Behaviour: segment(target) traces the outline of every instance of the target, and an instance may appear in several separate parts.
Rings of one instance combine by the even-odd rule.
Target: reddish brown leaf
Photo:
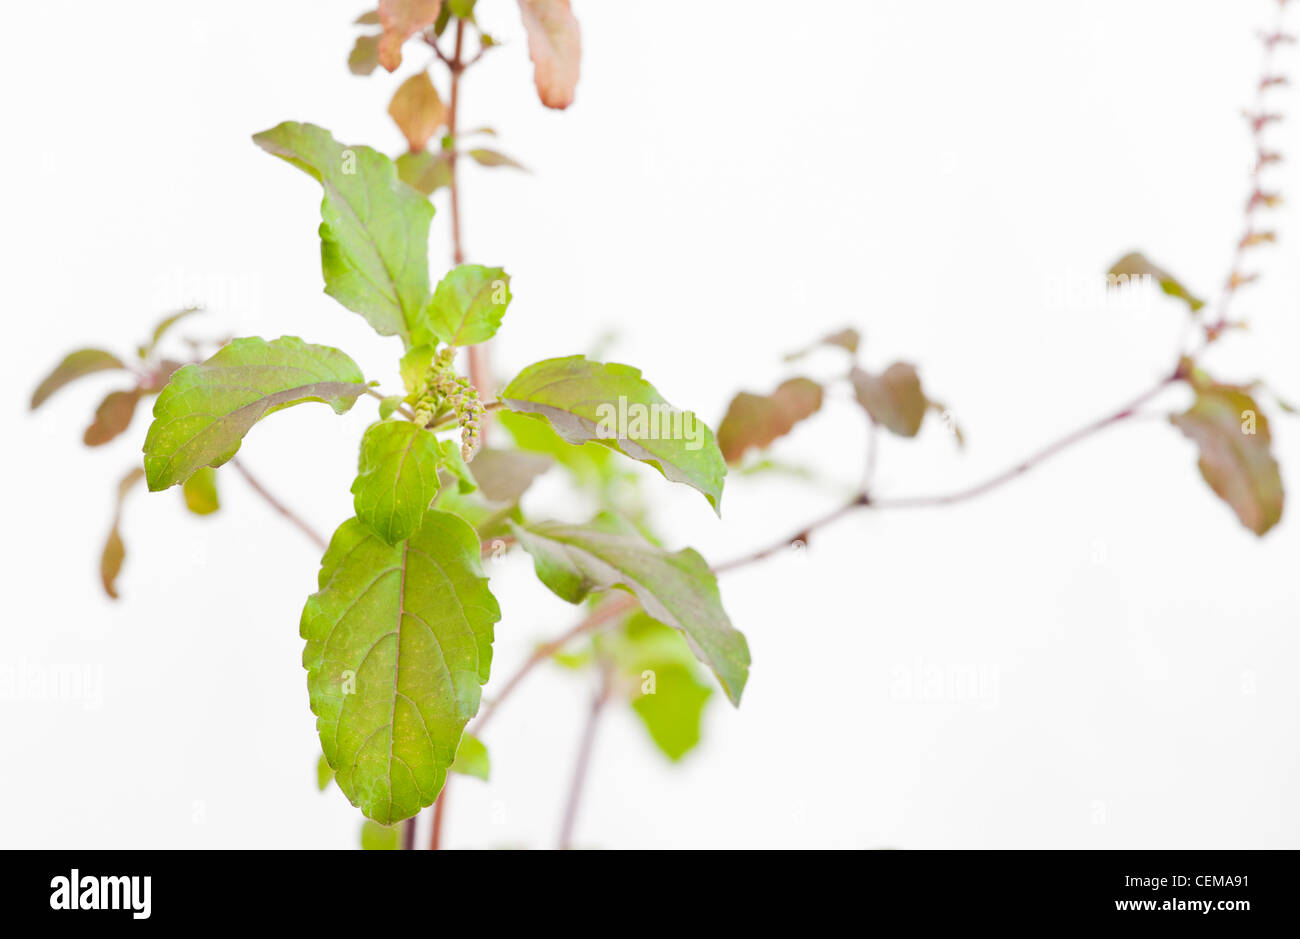
[[[581,46],[579,25],[571,10],[569,0],[518,0],[522,18],[529,40],[529,53],[535,68],[535,82],[540,99],[546,107],[558,109],[566,108],[573,102],[580,69]]]
[[[122,504],[127,494],[133,486],[143,478],[144,473],[142,468],[136,467],[127,473],[119,483],[117,501],[112,525],[102,552],[100,565],[101,581],[105,591],[110,598],[117,599],[116,580],[121,570],[125,555],[125,547],[119,531]]]
[[[381,65],[391,73],[400,66],[402,59],[402,47],[408,38],[430,26],[437,20],[443,0],[380,0],[377,12],[384,31],[378,42],[378,58]]]
[[[388,112],[406,138],[411,152],[424,151],[429,140],[445,122],[446,112],[439,96],[427,72],[420,72],[407,79],[397,90],[389,105]]]
[[[717,443],[726,461],[733,464],[739,461],[748,449],[765,447],[791,431],[795,424],[817,412],[823,402],[823,388],[808,378],[794,378],[783,383],[770,395],[765,396],[744,392],[737,394],[730,404],[717,433]]]
[[[930,403],[923,391],[915,366],[905,363],[894,363],[879,376],[873,375],[860,368],[854,368],[850,375],[856,398],[872,419],[894,433],[906,437],[913,437],[918,433]]]
[[[109,442],[128,428],[141,395],[139,388],[126,391],[115,391],[106,396],[97,409],[94,420],[86,430],[83,438],[86,446],[98,446]]]

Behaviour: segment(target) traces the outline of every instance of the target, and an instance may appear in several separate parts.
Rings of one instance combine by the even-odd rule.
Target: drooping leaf
[[[815,349],[821,346],[839,347],[854,356],[859,348],[861,338],[858,330],[847,327],[825,336],[812,345],[788,354],[784,357],[785,361],[790,362],[803,358]]]
[[[390,395],[382,398],[378,406],[379,416],[381,420],[386,420],[401,408],[405,401],[405,396],[401,395]]]
[[[146,358],[152,354],[165,336],[178,322],[202,311],[202,307],[193,306],[184,308],[165,317],[157,324],[149,341],[139,349],[141,358]]]
[[[429,341],[435,338],[454,346],[466,346],[488,341],[497,332],[511,298],[509,277],[502,268],[470,264],[463,264],[451,270],[437,285],[428,309],[427,323],[431,332],[429,336],[417,337],[417,341]]]
[[[88,426],[83,436],[84,443],[88,446],[99,446],[107,443],[128,429],[142,393],[139,389],[112,391],[103,400],[97,408],[93,422]]]
[[[381,22],[378,10],[376,9],[364,13],[358,16],[354,23],[357,25],[380,25]]]
[[[367,818],[363,823],[360,836],[362,850],[398,850],[401,845],[401,831],[400,826],[390,826],[380,824]]]
[[[379,64],[379,36],[362,35],[357,38],[348,58],[348,68],[354,75],[367,76],[372,74]]]
[[[512,158],[497,151],[485,148],[473,148],[466,152],[477,163],[486,167],[504,167],[516,169],[524,172],[528,172],[527,168]]]
[[[1155,280],[1163,292],[1184,302],[1188,305],[1192,313],[1196,313],[1205,306],[1205,302],[1194,295],[1166,270],[1150,261],[1144,254],[1134,252],[1126,255],[1118,260],[1108,272],[1108,283],[1112,286],[1122,286],[1134,278],[1149,277]]]
[[[441,0],[379,0],[378,15],[383,28],[383,33],[379,41],[379,61],[391,73],[400,66],[402,59],[402,47],[407,39],[435,23],[443,6]]]
[[[469,467],[482,492],[490,500],[503,503],[516,503],[535,479],[553,465],[553,460],[546,456],[523,451],[492,448],[484,448],[477,453]]]
[[[913,437],[918,433],[930,404],[922,389],[915,366],[900,362],[890,366],[878,377],[856,366],[849,374],[857,401],[877,423],[896,434],[905,437]]]
[[[738,705],[748,674],[751,656],[744,636],[732,626],[721,604],[715,577],[701,556],[690,548],[672,554],[648,541],[631,527],[605,514],[586,526],[549,523],[525,526],[514,524],[511,528],[522,547],[533,557],[538,578],[556,594],[571,603],[579,603],[592,592],[622,587],[632,592],[650,617],[684,632],[699,660],[712,669],[732,703]]]
[[[703,711],[713,693],[713,687],[704,681],[701,671],[681,633],[654,620],[639,610],[629,617],[616,632],[600,636],[601,647],[624,675],[632,707],[641,719],[653,742],[671,761],[677,761],[697,745],[700,739]]]
[[[559,436],[572,445],[594,441],[654,467],[670,480],[684,483],[700,491],[718,512],[726,467],[711,430],[692,412],[679,411],[667,403],[637,369],[627,365],[591,362],[581,355],[541,361],[524,369],[501,393],[501,400],[513,411],[545,417]]]
[[[455,758],[464,726],[478,710],[482,685],[489,679],[494,624],[501,614],[481,568],[479,539],[468,523],[446,512],[429,510],[413,538],[392,547],[356,519],[350,519],[337,530],[322,561],[318,591],[308,599],[300,622],[310,695],[323,750],[344,794],[370,818],[385,825],[410,817],[434,801]]]
[[[454,772],[488,781],[490,772],[490,762],[487,748],[480,740],[469,733],[464,733],[462,737],[460,747],[455,760],[450,769]]]
[[[326,790],[333,779],[333,771],[330,767],[327,760],[323,754],[318,758],[317,771],[317,780],[318,788],[322,791]]]
[[[269,342],[259,338],[236,339],[199,365],[189,364],[175,372],[153,406],[154,419],[144,445],[144,463],[150,491],[157,491],[183,482],[202,466],[220,466],[236,454],[244,435],[261,418],[280,409],[310,400],[327,403],[339,414],[346,412],[366,387],[359,369],[347,355],[331,347],[307,344],[297,337],[283,337]]]
[[[437,189],[450,185],[452,177],[451,161],[448,152],[443,150],[427,151],[416,153],[409,153],[399,156],[395,162],[400,179],[426,196],[432,195]]]
[[[414,152],[423,151],[431,137],[446,121],[446,110],[427,72],[423,71],[412,76],[400,85],[390,103],[388,112],[407,140],[410,150]]]
[[[101,371],[112,370],[125,370],[126,366],[118,357],[104,350],[92,348],[88,348],[75,351],[66,356],[47,376],[34,391],[30,404],[31,409],[36,409],[57,391],[76,379]]]
[[[416,531],[439,488],[438,471],[441,455],[436,437],[407,420],[375,422],[366,431],[361,442],[359,473],[352,485],[356,517],[389,545],[403,541]]]
[[[202,467],[185,481],[182,488],[185,503],[189,511],[197,515],[204,516],[212,514],[219,510],[220,504],[216,481],[216,470],[210,467]]]
[[[580,70],[581,46],[579,25],[571,10],[569,0],[518,0],[522,18],[528,37],[529,53],[534,66],[535,83],[540,100],[547,108],[566,109],[573,101]]]
[[[1243,525],[1258,535],[1263,535],[1281,519],[1284,503],[1284,491],[1278,465],[1270,451],[1271,435],[1267,420],[1252,397],[1243,389],[1227,385],[1211,384],[1197,388],[1196,398],[1191,408],[1182,414],[1172,415],[1171,420],[1185,435],[1195,441],[1200,450],[1199,469],[1212,490],[1232,508]]]
[[[119,595],[116,588],[116,580],[120,573],[125,557],[125,546],[120,534],[120,524],[122,507],[128,492],[144,477],[144,471],[139,467],[133,467],[119,482],[115,509],[111,527],[101,554],[100,571],[103,588],[110,598],[118,599]]]
[[[778,438],[790,432],[796,423],[809,417],[820,409],[823,399],[823,388],[808,378],[794,378],[784,382],[771,394],[766,396],[740,392],[731,402],[718,430],[718,445],[727,463],[737,463],[748,449],[766,447]]]
[[[429,294],[427,243],[433,208],[430,202],[400,180],[390,158],[368,147],[343,147],[322,127],[287,121],[252,138],[260,146],[319,180],[324,190],[320,234],[325,291],[349,309],[364,316],[381,335],[398,335],[408,342],[413,331],[420,326]]]

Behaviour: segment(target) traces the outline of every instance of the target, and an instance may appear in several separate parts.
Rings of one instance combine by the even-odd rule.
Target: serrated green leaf
[[[333,779],[333,771],[323,753],[318,759],[317,770],[317,780],[318,788],[322,791],[326,790]]]
[[[88,447],[100,446],[109,442],[128,429],[142,394],[140,388],[110,392],[102,401],[97,409],[93,420],[84,433],[83,440]]]
[[[383,825],[367,818],[363,823],[361,830],[360,839],[362,850],[398,850],[401,846],[401,830],[399,826]]]
[[[726,465],[711,430],[693,412],[677,410],[667,403],[635,367],[620,364],[591,362],[581,355],[541,361],[523,370],[501,393],[501,400],[513,411],[545,417],[558,435],[570,444],[599,443],[652,466],[672,481],[685,483],[700,491],[719,514]]]
[[[325,291],[349,309],[364,316],[381,335],[398,335],[409,344],[412,333],[420,327],[429,296],[428,237],[433,208],[429,201],[399,179],[395,165],[384,155],[366,146],[343,147],[322,127],[287,121],[252,138],[259,146],[306,172],[321,183],[324,193],[320,231]]]
[[[464,733],[462,737],[460,746],[455,761],[450,769],[454,772],[488,781],[490,772],[490,762],[487,748],[480,740],[469,733]]]
[[[93,348],[87,348],[74,351],[66,356],[47,376],[34,391],[29,405],[32,410],[36,409],[57,391],[77,379],[97,372],[109,370],[125,370],[126,366],[118,357],[104,350]]]
[[[183,483],[182,491],[185,503],[189,511],[197,515],[204,516],[212,514],[219,510],[220,505],[216,482],[216,471],[210,467],[202,467]]]
[[[778,438],[789,433],[798,422],[811,416],[820,409],[823,399],[823,388],[808,378],[794,378],[783,382],[771,395],[758,395],[742,391],[733,398],[719,427],[717,436],[719,448],[728,463],[737,463],[750,448],[765,448]]]
[[[489,678],[494,624],[501,614],[482,571],[479,538],[466,522],[448,513],[430,509],[410,540],[391,547],[355,518],[338,528],[322,561],[318,591],[308,599],[300,622],[310,695],[323,750],[344,794],[370,818],[385,825],[410,817],[434,801],[456,756],[464,726],[478,711],[482,686]]]
[[[850,375],[856,399],[873,420],[893,433],[905,437],[914,437],[919,431],[931,403],[924,394],[915,366],[900,362],[889,366],[879,377],[855,366]]]
[[[686,634],[698,659],[712,669],[732,703],[738,705],[748,674],[751,658],[745,637],[732,626],[721,604],[716,579],[701,556],[690,548],[672,554],[654,545],[625,524],[609,516],[601,516],[586,526],[547,523],[525,526],[513,523],[512,529],[521,546],[533,557],[538,578],[557,595],[574,604],[582,601],[592,592],[622,587],[632,592],[651,617]]]
[[[1183,414],[1171,415],[1171,422],[1196,443],[1200,451],[1199,468],[1203,477],[1215,493],[1232,508],[1244,526],[1258,535],[1263,535],[1281,519],[1284,505],[1284,491],[1278,465],[1270,451],[1271,437],[1268,421],[1246,390],[1234,386],[1211,384],[1196,389],[1196,399],[1191,408]]]
[[[220,466],[236,454],[244,435],[261,418],[277,410],[308,401],[326,402],[339,414],[346,412],[366,387],[359,368],[344,352],[325,346],[308,344],[296,337],[283,337],[268,342],[260,338],[236,339],[199,365],[187,365],[174,373],[154,404],[154,419],[144,443],[144,463],[150,491],[157,491],[183,482],[202,466]]]
[[[435,338],[454,346],[466,346],[488,341],[497,332],[511,297],[509,288],[510,278],[502,268],[468,264],[453,268],[437,285],[428,309],[427,323],[431,335],[416,337],[418,341],[431,341]]]
[[[120,527],[122,507],[128,493],[144,477],[144,471],[139,467],[134,467],[119,481],[115,509],[111,527],[101,554],[100,570],[102,587],[111,599],[118,599],[119,595],[116,588],[116,580],[120,573],[125,557],[125,546],[120,534]]]
[[[356,517],[390,545],[403,541],[416,531],[439,488],[438,471],[442,457],[436,436],[412,423],[400,421],[380,421],[367,428],[361,443],[358,475],[351,486]]]

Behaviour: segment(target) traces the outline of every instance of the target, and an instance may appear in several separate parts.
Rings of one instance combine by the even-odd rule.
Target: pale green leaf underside
[[[388,545],[355,518],[338,528],[322,562],[318,592],[309,597],[300,622],[310,697],[324,754],[349,800],[373,820],[387,825],[411,816],[434,801],[457,754],[464,726],[478,711],[482,684],[489,679],[494,624],[501,614],[481,569],[479,538],[466,522],[448,513],[430,509],[412,539],[395,546]]]
[[[349,309],[364,316],[381,335],[399,335],[409,344],[412,332],[420,327],[429,298],[428,235],[434,211],[430,202],[401,180],[390,158],[365,146],[344,147],[321,127],[287,121],[252,138],[260,146],[318,179],[324,190],[320,226],[322,266],[327,292]]]
[[[546,417],[558,435],[570,444],[597,442],[656,468],[667,478],[696,488],[719,513],[726,466],[711,430],[690,411],[682,412],[669,405],[635,367],[620,364],[591,362],[581,355],[541,361],[525,368],[500,394],[509,410]]]
[[[745,637],[733,627],[721,604],[716,580],[702,557],[692,549],[671,553],[654,545],[628,527],[604,515],[588,526],[547,523],[525,527],[514,523],[511,527],[521,546],[533,557],[538,578],[560,597],[577,604],[591,592],[620,587],[631,590],[649,616],[684,633],[700,661],[711,668],[733,704],[738,704],[749,673],[750,655]]]
[[[255,337],[234,340],[200,365],[190,364],[176,371],[156,400],[144,448],[144,463],[149,490],[157,491],[183,482],[202,466],[219,466],[235,455],[245,434],[259,419],[276,410],[309,400],[327,403],[339,414],[348,410],[366,387],[360,369],[347,355],[331,347],[308,344],[296,337],[283,337],[269,342]]]
[[[369,426],[362,439],[358,474],[351,488],[356,517],[390,545],[405,540],[416,530],[439,487],[438,474],[440,452],[437,437],[408,421],[384,421]]]

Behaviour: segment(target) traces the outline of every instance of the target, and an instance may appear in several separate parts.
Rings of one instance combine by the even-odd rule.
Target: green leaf
[[[517,169],[524,172],[528,172],[527,168],[512,158],[497,151],[485,148],[474,148],[467,151],[468,155],[476,162],[482,166],[491,168],[502,167]]]
[[[513,411],[545,417],[558,435],[570,444],[599,443],[654,467],[672,481],[686,483],[701,492],[718,513],[726,467],[711,430],[692,412],[673,409],[635,367],[591,362],[581,355],[546,360],[527,367],[501,393],[501,400]]]
[[[450,771],[475,777],[485,781],[489,780],[490,764],[489,755],[486,747],[479,739],[468,733],[462,735],[461,743],[454,763]]]
[[[120,526],[122,507],[128,493],[144,476],[144,470],[135,466],[120,481],[118,485],[117,499],[112,524],[102,552],[100,566],[101,582],[106,593],[111,599],[118,599],[119,595],[116,588],[116,580],[120,573],[125,557],[125,546],[120,534]]]
[[[362,850],[398,850],[401,845],[401,830],[399,826],[388,826],[368,819],[363,822],[360,838]]]
[[[783,383],[770,395],[764,396],[741,391],[731,402],[726,414],[718,429],[718,445],[727,463],[737,463],[748,449],[766,447],[778,438],[790,432],[796,423],[809,417],[820,409],[823,399],[823,388],[808,378],[793,378]]]
[[[573,445],[560,438],[547,422],[528,415],[498,410],[496,417],[498,422],[520,449],[551,457],[569,472],[580,486],[597,486],[612,476],[612,465],[617,458],[611,449],[594,443]]]
[[[446,151],[434,152],[425,150],[417,153],[409,153],[399,156],[396,161],[396,166],[400,179],[426,196],[430,195],[440,188],[450,186],[452,175],[450,156]]]
[[[220,505],[216,482],[216,471],[210,467],[202,467],[185,481],[182,488],[185,503],[190,512],[202,516],[213,514],[219,509]]]
[[[442,470],[447,474],[443,484],[448,486],[453,479],[457,484],[457,491],[462,494],[468,494],[477,491],[478,487],[477,481],[462,455],[461,445],[458,440],[449,439],[438,442],[442,463]]]
[[[180,321],[202,311],[201,307],[194,306],[182,309],[165,317],[157,324],[149,341],[139,349],[140,358],[148,358],[155,350],[168,331]]]
[[[924,393],[915,367],[906,363],[895,363],[878,376],[856,367],[849,373],[856,399],[873,420],[895,434],[905,437],[913,437],[918,433],[930,404]]]
[[[1252,397],[1239,387],[1212,384],[1198,388],[1194,405],[1185,413],[1171,416],[1171,421],[1188,437],[1196,442],[1200,450],[1199,469],[1212,490],[1232,508],[1245,527],[1262,536],[1281,519],[1284,503],[1284,491],[1278,465],[1270,452],[1271,436],[1267,420]]]
[[[372,74],[379,63],[379,36],[362,35],[357,38],[348,58],[348,68],[354,75],[367,76]]]
[[[381,421],[368,427],[361,442],[359,473],[351,487],[356,517],[391,546],[403,541],[416,531],[439,488],[438,473],[441,457],[437,437],[408,421]]]
[[[438,283],[429,306],[427,320],[431,335],[418,337],[418,341],[431,341],[434,337],[453,346],[467,346],[487,341],[497,332],[511,297],[509,286],[510,279],[503,269],[470,264],[455,267]]]
[[[697,658],[713,670],[732,703],[738,705],[748,674],[751,656],[744,636],[732,626],[722,607],[715,578],[700,554],[689,548],[673,554],[656,546],[626,525],[604,514],[587,526],[546,523],[528,526],[513,524],[512,529],[521,546],[533,557],[538,578],[556,594],[571,603],[579,603],[592,592],[621,587],[632,592],[650,617],[682,631],[691,641]]]
[[[518,502],[535,478],[543,473],[553,465],[553,460],[544,455],[532,454],[519,450],[484,448],[475,455],[470,465],[472,473],[485,497],[495,502],[508,503]]]
[[[157,491],[183,482],[204,465],[218,467],[235,455],[245,434],[261,418],[277,410],[306,401],[326,402],[339,414],[346,412],[366,387],[358,366],[345,354],[331,347],[307,344],[297,337],[283,337],[269,342],[259,338],[236,339],[199,365],[189,364],[175,372],[153,406],[154,419],[144,445],[144,463],[150,491]]]
[[[99,446],[109,442],[128,429],[142,393],[139,389],[112,391],[103,400],[97,408],[93,422],[88,426],[83,436],[84,443],[88,446]]]
[[[386,825],[412,816],[434,801],[456,756],[464,726],[478,711],[482,686],[489,678],[494,624],[501,614],[481,568],[479,539],[466,522],[448,513],[430,509],[410,540],[391,547],[355,518],[338,528],[322,561],[318,592],[308,599],[300,623],[310,696],[323,750],[344,794],[370,818]]]
[[[317,778],[318,788],[322,791],[326,790],[333,779],[333,771],[323,753],[318,759],[317,770]]]
[[[404,395],[390,395],[382,398],[378,407],[379,416],[381,420],[386,420],[399,410],[405,400]]]
[[[1108,283],[1113,287],[1118,287],[1128,283],[1133,278],[1151,277],[1157,282],[1163,292],[1186,303],[1192,313],[1196,313],[1205,306],[1204,301],[1196,297],[1166,270],[1150,261],[1144,254],[1134,252],[1126,255],[1118,260],[1108,272]]]
[[[52,370],[36,389],[30,401],[30,409],[36,409],[57,391],[76,379],[98,372],[108,370],[125,370],[126,366],[118,357],[104,350],[93,348],[85,348],[70,353]]]
[[[427,385],[428,370],[436,353],[436,347],[432,344],[422,344],[409,349],[400,359],[399,367],[404,386],[410,395],[417,396],[423,394]]]
[[[325,291],[349,309],[364,316],[381,335],[400,335],[408,345],[412,332],[421,325],[429,295],[428,238],[433,206],[399,179],[393,163],[386,156],[368,147],[343,147],[322,127],[287,121],[252,138],[260,146],[316,178],[324,188],[320,231]]]

